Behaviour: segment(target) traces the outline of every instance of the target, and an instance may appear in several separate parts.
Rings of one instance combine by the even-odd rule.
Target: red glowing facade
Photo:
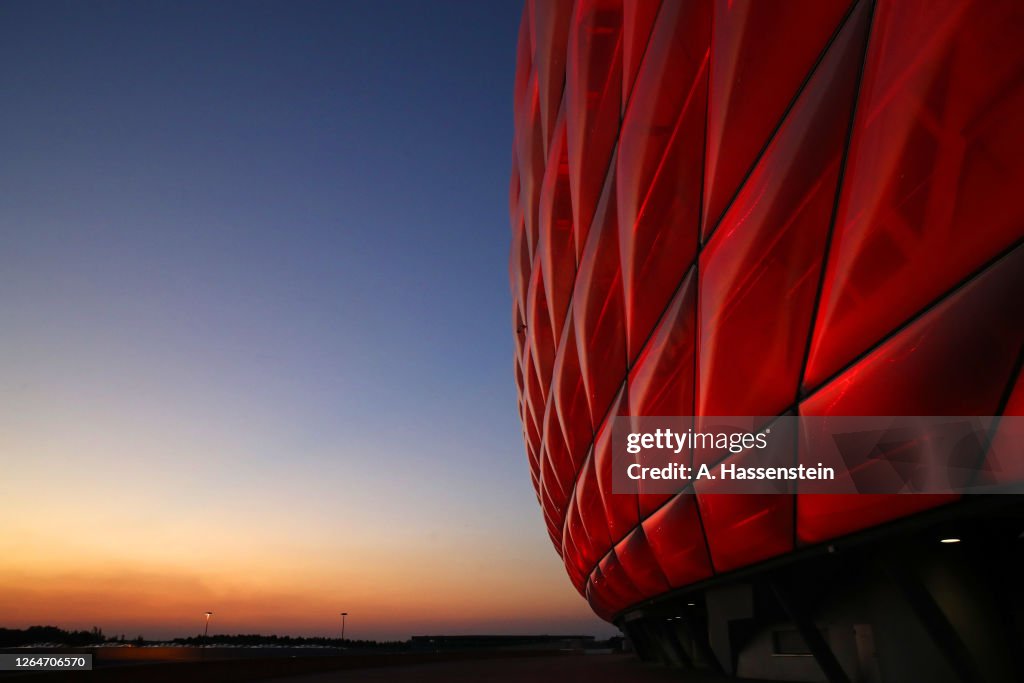
[[[1024,125],[1024,4],[1008,1],[885,0],[717,1],[527,0],[520,32],[514,98],[515,134],[510,202],[513,235],[510,262],[517,388],[530,472],[550,535],[576,588],[606,620],[650,597],[954,501],[952,496],[715,495],[712,488],[668,494],[612,495],[610,419],[617,415],[994,415],[1024,411],[1019,371],[1024,332]]]

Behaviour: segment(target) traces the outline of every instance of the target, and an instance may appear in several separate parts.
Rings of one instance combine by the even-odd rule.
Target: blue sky
[[[61,582],[69,592],[121,572],[202,580],[212,599],[239,591],[228,575],[212,579],[203,566],[246,567],[287,547],[293,562],[266,580],[282,593],[310,582],[309,567],[345,555],[350,587],[359,572],[380,577],[380,564],[423,561],[441,584],[454,576],[479,582],[481,596],[521,590],[516,575],[552,608],[512,629],[607,631],[571,588],[545,533],[531,487],[516,414],[507,270],[512,81],[520,2],[22,2],[0,4],[0,187],[0,316],[0,457],[7,461],[8,559],[0,564],[0,584]],[[58,529],[68,515],[97,527],[116,523],[147,537],[133,549],[114,541],[52,556],[30,539]],[[407,635],[414,626],[478,632],[500,626],[504,602],[495,601],[493,612],[451,609],[451,623],[381,621],[371,636]],[[171,621],[147,622],[127,608],[95,616],[112,629],[163,628]],[[56,607],[8,599],[15,618],[76,621]],[[288,623],[293,631],[316,631],[322,622],[297,614]],[[380,581],[357,591],[369,606]],[[353,591],[340,584],[331,599],[347,600]],[[378,560],[351,561],[353,547]],[[396,572],[397,583],[418,580]]]

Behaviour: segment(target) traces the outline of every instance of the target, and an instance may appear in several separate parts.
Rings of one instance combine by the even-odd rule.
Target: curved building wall
[[[1023,186],[1024,56],[1024,5],[1011,1],[860,0],[767,2],[717,1],[527,0],[520,29],[514,97],[515,134],[510,195],[512,238],[510,261],[516,385],[531,476],[549,533],[575,587],[606,620],[650,597],[937,506],[955,504],[954,496],[899,496],[611,495],[610,418],[617,415],[992,415],[1021,410],[1020,356],[1024,335],[1024,210],[1018,193]]]

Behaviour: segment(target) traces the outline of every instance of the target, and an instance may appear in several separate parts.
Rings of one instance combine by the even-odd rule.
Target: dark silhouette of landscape
[[[408,652],[455,652],[459,651],[552,649],[579,650],[621,650],[623,639],[618,637],[605,640],[596,640],[593,636],[577,635],[427,635],[413,636],[403,641],[354,640],[319,636],[296,636],[269,634],[216,634],[181,637],[165,640],[150,640],[141,635],[130,638],[124,634],[106,635],[99,626],[88,630],[69,631],[55,626],[32,626],[25,629],[0,628],[0,648],[7,647],[41,649],[67,647],[74,648],[200,648],[204,649],[261,648],[292,648],[341,650],[364,653],[381,652],[391,653]]]

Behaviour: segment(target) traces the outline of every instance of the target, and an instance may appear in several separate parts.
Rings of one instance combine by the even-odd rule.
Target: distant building
[[[441,635],[433,636],[426,635],[410,637],[411,650],[448,651],[477,650],[549,650],[582,649],[594,646],[594,637],[573,635],[562,636],[554,635]]]

